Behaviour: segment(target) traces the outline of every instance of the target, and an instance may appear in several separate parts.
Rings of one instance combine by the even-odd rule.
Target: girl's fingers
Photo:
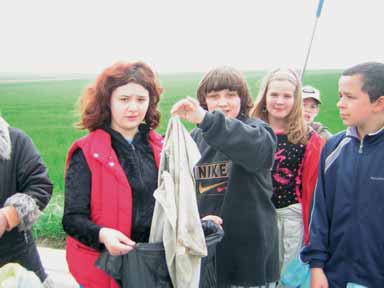
[[[196,108],[197,107],[200,105],[198,101],[196,101],[198,100],[192,97],[188,96],[186,98],[189,102],[190,103]]]
[[[128,238],[130,240],[126,242],[133,243],[134,243],[133,245],[127,244],[124,242],[118,240],[113,242],[112,244],[107,247],[110,254],[115,256],[119,255],[123,255],[134,249],[135,243],[136,242],[134,242]]]
[[[127,253],[134,249],[134,246],[128,245],[126,245],[122,243],[117,243],[114,248],[114,252],[115,251],[118,253],[116,254],[122,255]]]
[[[180,108],[181,106],[182,108],[183,103],[180,101],[175,104],[173,106],[171,110],[171,114],[177,113],[177,112]]]
[[[121,234],[118,240],[121,242],[119,243],[122,243],[126,245],[134,247],[137,244],[129,238],[123,234]]]
[[[173,115],[175,114],[188,112],[194,110],[196,106],[195,107],[195,102],[190,101],[189,98],[194,99],[190,97],[188,97],[186,98],[181,100],[174,104],[171,110],[171,114]]]

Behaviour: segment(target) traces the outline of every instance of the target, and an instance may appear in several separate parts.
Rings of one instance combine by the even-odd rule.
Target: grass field
[[[61,219],[63,210],[64,170],[66,152],[73,141],[85,133],[74,129],[73,124],[78,118],[75,112],[75,106],[79,96],[87,85],[91,83],[93,79],[59,80],[24,82],[0,82],[0,111],[4,118],[13,126],[20,128],[30,135],[41,153],[44,160],[49,169],[49,174],[54,184],[54,195],[49,205],[40,219],[34,230],[35,236],[41,239],[49,239],[49,246],[61,245],[65,235],[62,230]],[[338,98],[337,91],[338,71],[310,71],[306,75],[303,83],[312,85],[320,89],[323,102],[318,120],[326,124],[332,132],[341,131],[343,127],[337,111],[336,104]],[[195,96],[195,90],[202,75],[198,73],[187,73],[189,74],[167,75],[160,77],[161,83],[165,90],[160,101],[161,124],[157,131],[164,134],[172,105],[178,99],[187,95]],[[253,96],[256,97],[259,82],[263,73],[259,72],[247,72],[246,76]],[[13,79],[0,77],[6,80]],[[188,129],[193,127],[189,124]],[[37,76],[34,80],[38,80]]]

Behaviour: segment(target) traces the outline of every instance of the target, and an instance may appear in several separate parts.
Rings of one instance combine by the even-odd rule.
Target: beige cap
[[[309,85],[307,85],[302,87],[302,97],[303,99],[312,98],[316,100],[321,104],[320,95],[320,91],[317,89]]]

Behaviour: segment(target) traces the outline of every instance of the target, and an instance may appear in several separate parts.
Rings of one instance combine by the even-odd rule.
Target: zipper
[[[25,243],[28,244],[29,240],[28,242],[28,236],[26,231],[25,230],[23,234],[24,234]]]
[[[133,143],[129,144],[131,145],[135,159],[137,167],[138,167],[138,173],[140,184],[142,189],[144,189],[145,185],[144,187],[143,175],[142,167],[139,157],[137,155],[136,149]]]
[[[363,153],[363,142],[364,138],[362,138],[360,142],[359,149],[358,151],[360,155],[361,154]]]
[[[360,196],[357,189],[359,180],[359,177],[355,176],[352,182],[352,186],[351,188],[353,192],[350,196],[354,199],[352,204],[350,218],[347,223],[346,227],[349,227],[345,231],[346,238],[352,238],[356,234],[355,230],[357,225],[355,223],[359,222],[358,220],[360,216],[360,211],[359,207],[360,201]],[[353,157],[353,175],[360,175],[360,166],[361,158],[365,155],[362,155],[363,151],[363,139],[361,139],[359,145],[358,153],[357,157]],[[346,252],[349,249],[355,250],[355,241],[353,241],[352,244],[346,245]],[[347,260],[347,262],[350,266],[354,265],[356,254],[355,256]]]

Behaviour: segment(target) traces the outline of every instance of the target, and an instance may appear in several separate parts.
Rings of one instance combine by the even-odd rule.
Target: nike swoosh
[[[211,185],[205,186],[203,186],[200,182],[198,186],[199,191],[201,194],[207,192],[207,191],[220,186],[227,183],[227,181],[223,181],[223,182],[216,183]]]

